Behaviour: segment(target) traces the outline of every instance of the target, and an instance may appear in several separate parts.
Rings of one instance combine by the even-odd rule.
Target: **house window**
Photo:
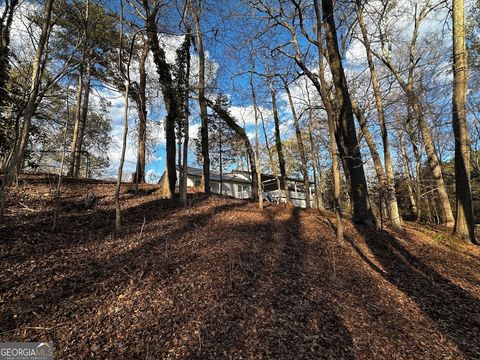
[[[246,185],[237,185],[238,193],[238,197],[243,199],[244,198],[248,198],[249,196],[249,187]]]
[[[238,191],[240,192],[244,192],[248,191],[248,186],[244,185],[237,185],[238,187]]]
[[[201,183],[201,179],[196,179],[198,178],[194,179],[194,186],[196,187],[200,187]]]

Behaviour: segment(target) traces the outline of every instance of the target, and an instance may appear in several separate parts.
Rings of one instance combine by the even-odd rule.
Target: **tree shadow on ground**
[[[300,209],[289,209],[291,215],[278,219],[285,210],[277,208],[264,210],[266,222],[243,228],[246,234],[256,234],[250,240],[250,244],[240,250],[231,260],[235,267],[231,286],[219,299],[222,304],[221,309],[226,312],[221,316],[209,316],[209,312],[203,317],[201,349],[197,348],[189,358],[201,359],[208,358],[235,358],[245,356],[284,359],[300,358],[305,359],[354,359],[353,340],[331,300],[321,296],[320,288],[325,287],[320,281],[318,272],[314,272],[307,262],[307,257],[312,257],[311,246],[301,234]],[[319,263],[315,269],[321,269],[327,265]]]
[[[37,312],[48,312],[69,302],[81,300],[97,290],[97,285],[104,282],[108,282],[108,287],[119,289],[128,284],[133,274],[144,267],[146,262],[153,253],[164,251],[166,239],[180,235],[184,236],[195,231],[196,226],[204,226],[212,217],[212,213],[229,210],[246,205],[243,203],[227,203],[213,207],[210,211],[193,216],[180,217],[182,226],[174,227],[161,233],[161,236],[154,236],[143,242],[140,246],[111,255],[107,263],[102,259],[97,260],[91,253],[84,253],[81,258],[69,259],[71,258],[60,259],[65,262],[51,268],[34,268],[31,273],[23,274],[21,278],[11,278],[1,284],[0,295],[8,292],[23,283],[30,283],[34,286],[23,296],[17,297],[9,302],[9,312],[3,314],[0,320],[0,331],[7,331],[29,323],[35,319]],[[161,276],[171,276],[181,264],[173,262],[166,256],[161,262],[163,266],[157,274]],[[62,250],[57,256],[65,256],[64,253],[79,246],[77,241],[67,241],[61,245],[57,244],[53,246]],[[134,207],[125,210],[125,217],[131,217],[138,210]],[[156,205],[163,200],[155,200],[150,203],[141,205],[143,208]],[[33,254],[27,261],[34,261],[41,255]],[[94,214],[83,214],[80,216],[94,217]],[[194,260],[193,254],[189,259],[184,260]],[[200,198],[199,203],[206,199]]]
[[[125,235],[118,240],[103,239],[113,227],[114,209],[65,214],[59,218],[58,228],[62,232],[49,239],[50,221],[32,216],[27,220],[34,223],[31,228],[44,235],[38,242],[19,244],[34,251],[8,260],[12,268],[23,270],[6,276],[0,291],[4,301],[0,321],[0,335],[5,338],[29,341],[50,339],[59,345],[59,358],[73,357],[120,358],[167,358],[170,354],[177,358],[255,358],[354,359],[353,340],[332,298],[328,282],[322,282],[321,275],[329,266],[318,254],[319,240],[308,240],[302,229],[302,211],[268,206],[262,214],[251,203],[217,200],[200,196],[192,198],[190,207],[179,207],[165,200],[153,199],[124,209]],[[106,242],[105,251],[98,256],[91,253],[98,241]],[[137,237],[145,217],[146,221],[144,237],[139,241]],[[77,224],[89,224],[76,239]],[[41,261],[41,266],[30,267],[28,263]],[[38,325],[47,330],[27,330]],[[89,231],[93,232],[92,239],[84,236]]]
[[[475,297],[443,276],[411,253],[406,248],[400,241],[385,231],[378,231],[357,225],[356,229],[363,238],[369,249],[382,268],[382,270],[370,260],[351,239],[347,238],[355,251],[365,262],[371,268],[392,284],[411,298],[418,306],[425,315],[441,333],[456,344],[461,351],[471,358],[480,358],[480,342],[478,338],[478,333],[480,329],[480,300]],[[405,241],[414,241],[406,237]]]
[[[0,240],[4,250],[1,255],[0,260],[9,262],[13,264],[17,264],[27,261],[35,261],[41,257],[62,249],[67,250],[75,246],[86,245],[113,236],[115,225],[115,210],[112,206],[108,208],[98,207],[91,210],[59,212],[56,225],[56,229],[52,232],[53,216],[53,210],[41,215],[35,214],[28,214],[23,216],[15,223],[0,229]],[[146,223],[170,216],[186,208],[180,205],[179,201],[159,198],[153,198],[134,206],[123,207],[122,213],[123,237],[138,231],[145,218]],[[189,206],[197,206],[208,200],[208,197],[201,194],[197,194],[189,199]],[[29,243],[31,251],[20,253],[16,248],[20,240]],[[57,241],[51,241],[53,237]]]

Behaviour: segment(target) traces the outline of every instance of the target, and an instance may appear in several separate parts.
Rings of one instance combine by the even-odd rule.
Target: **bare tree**
[[[430,170],[436,185],[436,190],[438,194],[440,206],[442,210],[442,217],[443,221],[448,228],[454,226],[454,220],[450,202],[447,193],[440,163],[430,129],[425,118],[425,110],[419,95],[415,90],[414,83],[414,74],[418,61],[416,52],[420,26],[430,12],[434,10],[437,6],[433,6],[427,1],[419,12],[416,5],[413,18],[414,22],[412,37],[409,47],[409,61],[407,71],[407,80],[402,76],[403,72],[396,67],[391,58],[388,42],[388,37],[384,34],[380,35],[382,50],[382,55],[371,49],[373,55],[380,59],[389,70],[395,78],[407,97],[408,105],[412,110],[415,119],[421,132]]]
[[[84,16],[81,20],[83,24],[83,41],[82,58],[79,65],[79,71],[77,100],[75,122],[73,138],[72,137],[70,164],[69,175],[75,177],[79,177],[83,141],[86,122],[87,120],[89,104],[89,98],[91,87],[92,65],[91,52],[93,51],[88,47],[91,45],[88,39],[89,35],[90,1],[91,0],[85,0],[85,12]]]
[[[290,193],[288,187],[284,155],[280,131],[280,121],[278,111],[276,96],[276,91],[274,87],[272,80],[269,85],[270,89],[271,96],[272,102],[272,107],[274,122],[275,143],[279,165],[280,177],[281,188],[279,188],[279,199],[281,199],[281,189],[283,189],[285,193],[286,199],[286,203],[291,205]]]
[[[201,125],[201,143],[203,163],[203,189],[206,194],[210,194],[210,160],[208,142],[209,144],[208,135],[208,128],[207,105],[205,99],[205,53],[203,45],[203,34],[201,30],[200,19],[202,11],[202,0],[197,0],[197,5],[193,15],[193,20],[196,37],[196,42],[199,58],[198,81],[198,95],[200,111]]]
[[[263,194],[261,176],[260,156],[259,147],[258,124],[258,110],[256,97],[253,79],[254,65],[252,65],[252,71],[250,74],[250,83],[251,93],[253,105],[255,126],[255,166],[257,174],[257,181],[258,185],[257,188],[258,198],[258,202],[260,210],[263,210]]]
[[[187,187],[188,165],[188,155],[189,133],[189,98],[188,94],[190,90],[190,70],[191,66],[190,47],[190,43],[191,35],[189,26],[187,26],[186,33],[186,40],[188,43],[188,50],[186,53],[185,76],[185,87],[186,95],[184,101],[184,112],[185,116],[184,123],[183,156],[181,173],[180,180],[180,201],[182,204],[186,204],[187,198]]]
[[[360,0],[356,0],[358,22],[361,30],[363,41],[367,56],[368,63],[377,110],[377,114],[381,131],[383,146],[385,172],[386,176],[384,186],[384,190],[386,193],[388,210],[392,227],[398,230],[402,228],[395,191],[394,175],[391,156],[390,147],[384,112],[383,100],[380,91],[380,85],[371,50],[371,46],[366,27],[363,14],[363,6]]]
[[[167,113],[165,121],[166,145],[166,171],[163,180],[163,185],[164,195],[168,198],[173,198],[175,190],[176,178],[176,146],[175,125],[177,122],[180,111],[180,105],[176,98],[174,82],[170,65],[167,63],[165,50],[160,46],[158,35],[157,18],[161,4],[159,0],[142,0],[143,11],[145,12],[144,17],[146,29],[150,46],[159,77],[164,102]]]
[[[342,62],[339,51],[332,0],[322,0],[323,19],[325,24],[325,29],[328,58],[333,80],[339,112],[339,130],[345,143],[347,152],[347,157],[346,162],[349,172],[351,188],[351,195],[353,206],[353,221],[358,223],[371,224],[375,224],[375,218],[371,210],[366,180],[361,156],[354,123],[351,101]]]
[[[302,137],[299,121],[289,86],[286,80],[282,77],[283,84],[287,95],[294,124],[298,150],[300,154],[301,165],[300,165],[303,178],[304,186],[306,201],[306,207],[309,208],[311,207],[310,198],[310,187],[307,168],[307,162],[308,164],[305,148]]]
[[[145,65],[150,49],[150,47],[147,39],[144,39],[139,60],[139,81],[136,93],[133,98],[136,102],[138,114],[138,129],[137,152],[137,158],[135,176],[135,183],[136,189],[138,192],[138,184],[145,182],[146,149],[147,123],[147,98],[146,93],[147,75]]]
[[[121,155],[119,161],[115,193],[115,207],[116,211],[115,226],[115,236],[119,235],[121,231],[121,215],[120,192],[123,174],[123,169],[127,144],[128,128],[128,114],[130,82],[130,67],[134,46],[136,34],[133,35],[129,49],[127,64],[123,64],[122,58],[123,44],[123,0],[120,0],[120,20],[121,24],[120,39],[120,43],[118,63],[118,67],[125,80],[124,110],[123,125],[124,127],[121,150]]]
[[[332,159],[332,166],[334,197],[334,211],[336,218],[336,235],[337,241],[341,243],[344,239],[342,213],[340,202],[341,192],[339,162],[339,158],[337,150],[338,146],[335,137],[336,127],[333,108],[329,97],[327,91],[325,76],[325,71],[323,59],[322,21],[320,8],[318,0],[314,0],[314,6],[317,28],[317,43],[319,58],[319,72],[320,86],[317,87],[321,96],[327,114],[327,118],[329,135],[329,146]]]

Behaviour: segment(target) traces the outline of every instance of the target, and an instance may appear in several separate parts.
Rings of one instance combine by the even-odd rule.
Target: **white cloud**
[[[229,109],[231,115],[238,121],[239,125],[243,127],[245,123],[247,127],[255,124],[255,114],[253,105],[248,105],[246,106],[230,106]],[[261,106],[257,106],[257,111],[259,126],[261,121],[260,116],[263,115],[265,121],[273,116],[273,115],[271,110]]]
[[[357,39],[353,39],[346,53],[346,58],[349,64],[356,65],[366,65],[367,63],[367,58],[366,54],[365,47],[362,42]]]

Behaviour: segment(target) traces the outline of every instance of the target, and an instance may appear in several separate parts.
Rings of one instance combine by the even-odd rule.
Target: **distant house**
[[[221,194],[233,197],[239,199],[246,199],[251,197],[251,184],[249,178],[232,173],[221,174],[216,171],[210,170],[210,188],[213,193]],[[187,174],[187,187],[196,187],[200,186],[203,169],[188,167]],[[177,187],[178,185],[178,180],[180,176],[180,172],[177,167]]]
[[[210,170],[210,188],[213,193],[230,196],[239,199],[245,199],[250,198],[252,194],[251,183],[251,172],[237,170],[227,173],[221,174],[216,171]],[[278,183],[276,178],[272,175],[266,174],[261,175],[263,193],[264,199],[272,202],[281,203],[286,203],[285,191],[278,189]],[[303,180],[292,178],[287,178],[287,182],[293,207],[306,207],[306,197]],[[188,167],[187,172],[187,187],[197,187],[201,185],[202,169]],[[310,192],[311,206],[314,207],[314,192],[311,186],[308,190]],[[177,187],[180,174],[179,170],[177,167]]]

